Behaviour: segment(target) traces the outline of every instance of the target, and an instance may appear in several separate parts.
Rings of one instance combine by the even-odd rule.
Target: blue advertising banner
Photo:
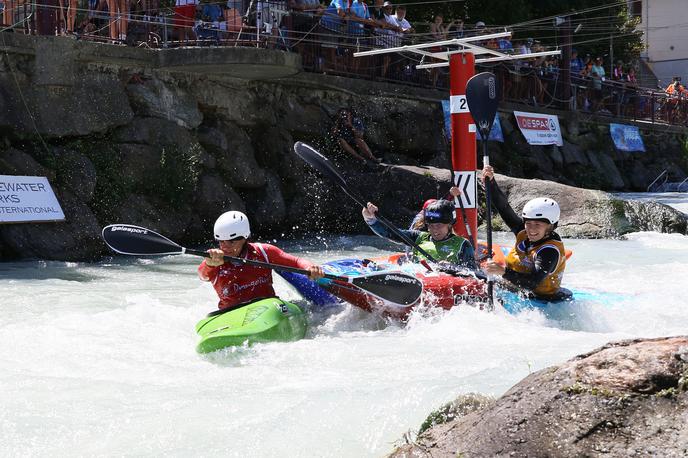
[[[451,140],[451,115],[450,100],[442,100],[442,103],[444,115],[445,133],[448,140]],[[489,135],[488,140],[492,140],[502,142],[504,142],[503,135],[499,118],[497,114],[495,114],[495,120],[492,128]],[[476,132],[476,136],[477,140],[481,140],[481,136],[479,132]]]
[[[451,123],[450,100],[442,100],[442,104],[444,116],[444,121],[445,127],[444,125],[445,134],[448,140],[451,140]]]
[[[637,126],[610,123],[610,134],[617,149],[630,152],[636,151],[645,152],[644,144]]]

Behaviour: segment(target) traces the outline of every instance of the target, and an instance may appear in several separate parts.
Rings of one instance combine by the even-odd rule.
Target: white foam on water
[[[476,392],[498,397],[525,376],[616,339],[681,334],[687,329],[688,237],[639,232],[623,240],[565,240],[573,251],[564,280],[565,287],[590,294],[577,303],[511,315],[501,310],[489,314],[468,306],[445,311],[426,311],[413,314],[405,326],[345,305],[308,312],[311,328],[305,340],[232,349],[205,356],[196,354],[194,324],[217,305],[214,290],[196,278],[197,257],[168,257],[141,261],[120,259],[105,264],[17,263],[0,265],[0,291],[3,313],[0,317],[0,456],[144,455],[273,457],[382,456],[407,432],[413,433],[430,412],[461,394]],[[311,245],[302,255],[317,262],[346,257],[375,257],[387,252],[374,237],[335,237],[321,239],[328,252]],[[280,280],[276,281],[278,293],[288,300],[300,300],[296,292]],[[299,242],[277,242],[291,252],[301,252]],[[496,242],[513,243],[512,234],[495,234]]]

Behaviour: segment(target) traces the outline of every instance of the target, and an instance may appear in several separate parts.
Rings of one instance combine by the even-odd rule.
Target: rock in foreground
[[[587,354],[581,355],[559,366],[544,369],[525,378],[494,403],[454,420],[433,426],[420,434],[415,443],[402,446],[393,453],[392,457],[537,457],[606,456],[610,457],[649,456],[675,457],[688,456],[688,336],[630,340],[608,344]]]

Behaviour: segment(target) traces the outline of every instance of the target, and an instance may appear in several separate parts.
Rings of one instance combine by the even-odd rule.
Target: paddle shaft
[[[491,199],[491,195],[489,179],[485,179],[486,205],[486,230],[487,258],[492,259],[492,222]],[[489,155],[487,141],[485,140],[489,134],[489,129],[487,133],[482,132],[483,162],[484,166],[489,166]],[[488,289],[488,299],[490,308],[494,308],[493,280],[488,279],[487,287]]]
[[[311,273],[308,270],[289,266],[280,265],[258,261],[224,255],[223,257],[225,261],[239,263],[252,266],[268,268],[269,269],[285,271],[302,274],[307,276]],[[195,250],[183,248],[183,253],[204,257],[210,257],[209,253],[205,251]],[[345,277],[328,274],[324,274],[324,278],[350,283],[353,281],[350,277]]]
[[[437,263],[437,261],[428,253],[419,246],[412,240],[406,236],[391,222],[381,215],[380,215],[378,210],[375,215],[378,221],[385,226],[396,236],[403,242],[417,250],[420,253],[430,262]],[[353,200],[363,207],[367,207],[367,204],[362,197],[352,192],[348,187],[345,182],[340,182],[339,184],[346,194],[350,196]]]
[[[301,142],[295,142],[294,149],[298,156],[322,174],[335,183],[351,198],[362,207],[367,207],[367,202],[359,195],[349,188],[348,184],[341,175],[334,167],[329,160],[312,147]],[[436,259],[420,247],[412,240],[399,231],[396,226],[378,213],[376,216],[379,222],[385,226],[397,237],[404,243],[414,248],[431,262],[437,263]]]

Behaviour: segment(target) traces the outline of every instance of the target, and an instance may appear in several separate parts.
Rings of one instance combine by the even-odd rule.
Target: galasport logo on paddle
[[[517,116],[518,121],[521,128],[533,130],[556,131],[556,126],[552,119],[543,117],[544,118],[525,116]]]
[[[142,228],[138,228],[126,226],[112,226],[111,229],[112,232],[121,231],[139,234],[147,234],[148,230]]]
[[[415,279],[396,275],[390,274],[386,275],[384,280],[387,281],[391,280],[400,282],[413,284],[417,281]]]

